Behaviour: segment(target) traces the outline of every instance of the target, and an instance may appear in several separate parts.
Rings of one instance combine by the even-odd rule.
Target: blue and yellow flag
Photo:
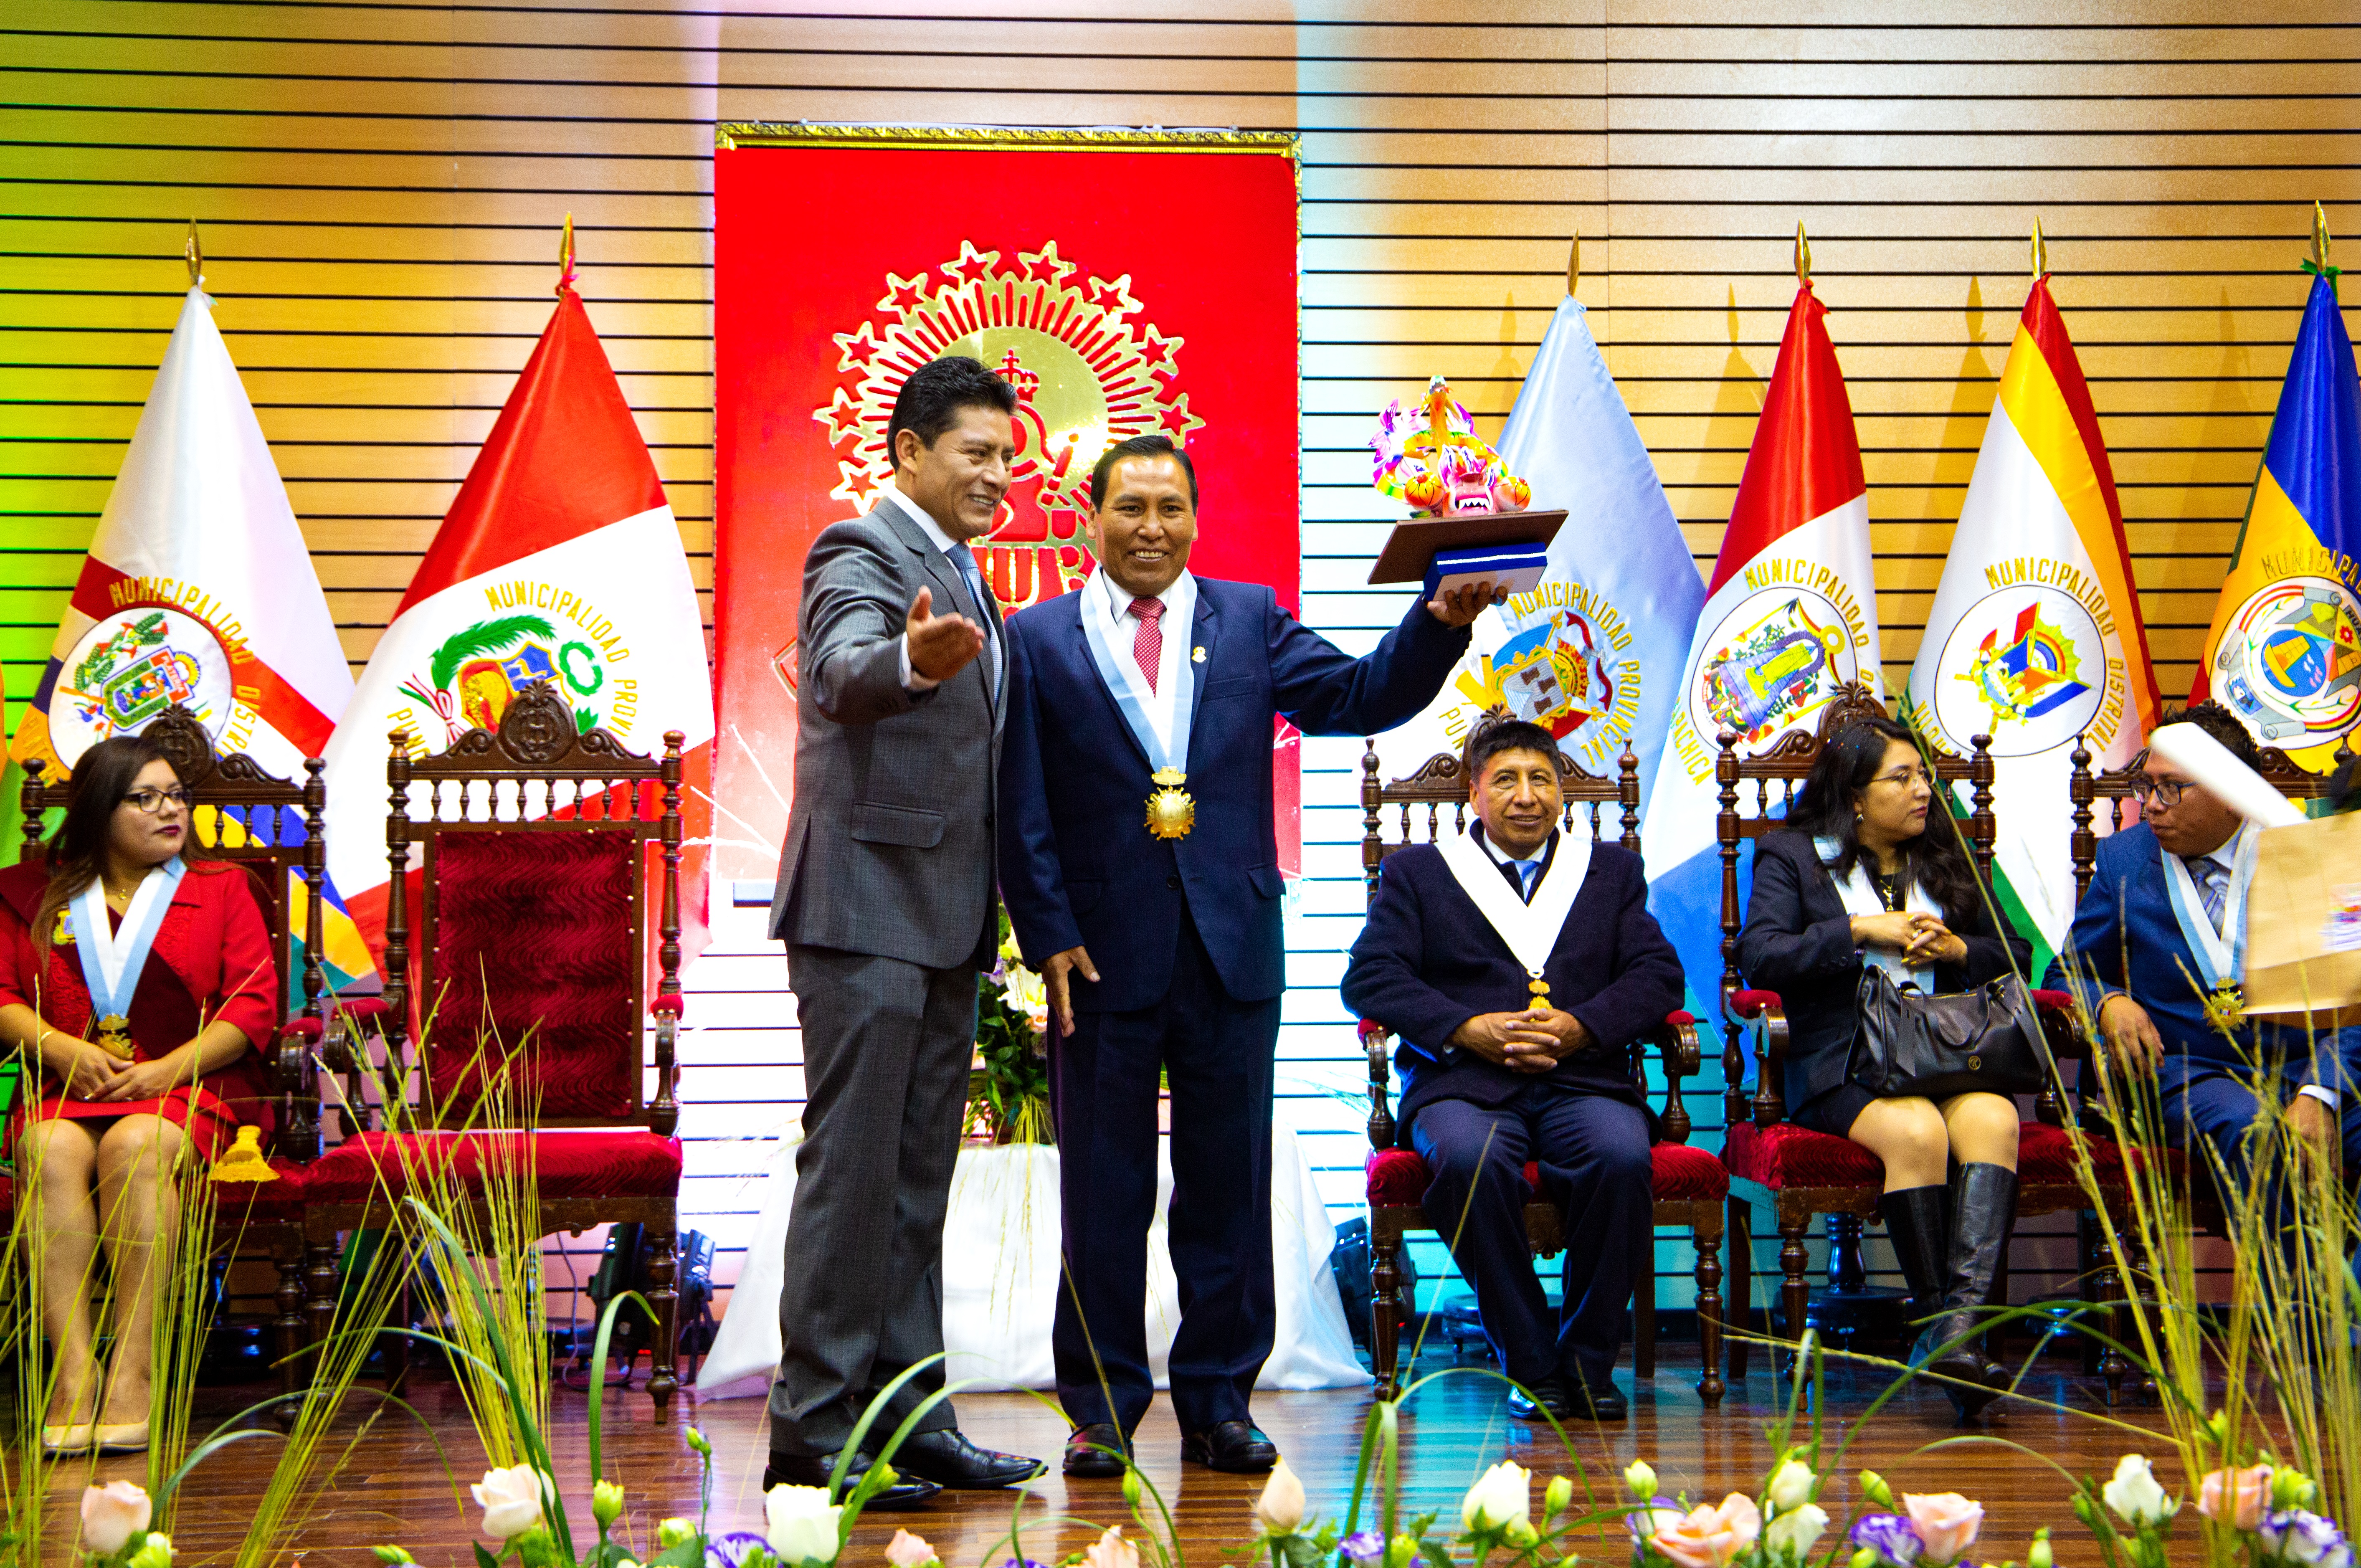
[[[2191,701],[2213,697],[2236,712],[2262,744],[2279,747],[2312,772],[2328,772],[2338,742],[2361,721],[2361,390],[2353,345],[2338,309],[2333,272],[2323,265],[2316,271],[2246,515],[2191,691]]]

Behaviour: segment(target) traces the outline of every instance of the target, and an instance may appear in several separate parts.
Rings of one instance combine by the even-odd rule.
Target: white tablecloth
[[[998,1387],[1049,1388],[1054,1383],[1050,1330],[1060,1273],[1059,1152],[1048,1145],[961,1149],[953,1177],[942,1266],[948,1376]],[[1296,1390],[1367,1385],[1370,1376],[1356,1359],[1328,1262],[1335,1234],[1292,1131],[1274,1131],[1272,1226],[1277,1314],[1275,1345],[1257,1387]],[[725,1397],[763,1392],[776,1364],[781,1343],[777,1308],[785,1238],[796,1183],[794,1135],[787,1136],[774,1157],[756,1229],[711,1352],[701,1365],[696,1387],[702,1395]],[[1159,1195],[1150,1237],[1147,1327],[1157,1387],[1168,1387],[1167,1361],[1179,1313],[1164,1220],[1172,1187],[1169,1160],[1159,1147]]]

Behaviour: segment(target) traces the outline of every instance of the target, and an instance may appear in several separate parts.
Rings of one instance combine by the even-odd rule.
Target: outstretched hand
[[[1467,627],[1486,607],[1507,602],[1510,591],[1506,585],[1478,583],[1465,585],[1447,591],[1426,604],[1427,610],[1447,627]]]
[[[910,606],[905,628],[912,670],[929,680],[938,682],[950,678],[980,654],[984,645],[984,631],[972,620],[961,614],[932,615],[932,587],[922,587]]]

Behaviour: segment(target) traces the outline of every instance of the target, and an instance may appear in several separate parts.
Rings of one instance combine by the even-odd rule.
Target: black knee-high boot
[[[1948,1187],[1935,1185],[1888,1191],[1880,1198],[1880,1212],[1911,1298],[1907,1315],[1914,1323],[1939,1311],[1948,1277],[1950,1229]]]
[[[1962,1417],[1976,1414],[2005,1387],[2006,1370],[1982,1354],[1976,1338],[1979,1310],[1988,1299],[2013,1223],[2017,1180],[2015,1171],[1995,1164],[1973,1163],[1960,1166],[1951,1184],[1949,1255],[1940,1317],[1926,1330],[1914,1352],[1913,1362],[1954,1381],[1943,1386]],[[1951,1349],[1937,1355],[1938,1348],[1956,1340]]]

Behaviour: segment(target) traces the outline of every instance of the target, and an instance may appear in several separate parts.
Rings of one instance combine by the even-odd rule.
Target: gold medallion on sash
[[[1536,1010],[1551,1008],[1549,983],[1535,971],[1528,986],[1532,998],[1530,1007]]]
[[[134,1059],[134,1050],[126,1016],[111,1014],[95,1020],[92,1041],[115,1058],[126,1062]]]
[[[1152,774],[1152,782],[1159,786],[1147,799],[1145,827],[1159,839],[1176,840],[1186,837],[1194,826],[1194,806],[1192,797],[1180,787],[1185,783],[1185,773],[1180,769],[1165,766]]]
[[[2224,1034],[2234,1034],[2242,1026],[2244,1008],[2243,988],[2235,983],[2226,981],[2216,985],[2204,998],[2203,1006],[2208,1022]]]

